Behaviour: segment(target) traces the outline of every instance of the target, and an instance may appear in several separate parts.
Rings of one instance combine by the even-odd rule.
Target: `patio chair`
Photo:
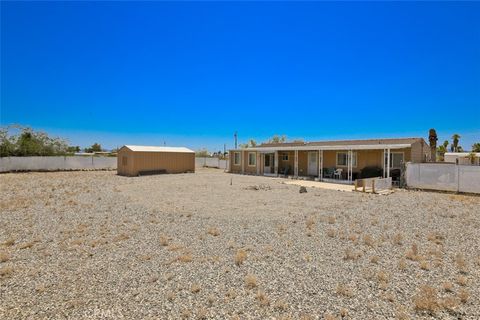
[[[339,180],[342,179],[342,173],[343,169],[336,169],[334,173],[334,177],[336,180],[337,176]]]
[[[326,168],[324,171],[324,178],[333,178],[334,176],[335,169],[333,168]]]

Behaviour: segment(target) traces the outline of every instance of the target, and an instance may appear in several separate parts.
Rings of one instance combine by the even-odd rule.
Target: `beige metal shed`
[[[146,146],[125,145],[118,151],[117,160],[117,174],[125,176],[136,176],[144,174],[173,173],[194,172],[195,168],[195,152],[185,147],[168,147]]]

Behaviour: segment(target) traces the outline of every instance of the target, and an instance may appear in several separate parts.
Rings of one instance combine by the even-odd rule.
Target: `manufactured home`
[[[169,173],[173,173],[194,172],[195,168],[195,152],[189,149],[182,147],[168,147],[146,146],[126,145],[118,150],[117,161],[117,174],[127,176],[135,176],[148,174]]]
[[[320,180],[337,180],[350,183],[356,179],[376,176],[391,177],[395,180],[400,178],[400,169],[404,162],[424,162],[428,159],[430,150],[423,138],[401,138],[397,139],[340,140],[336,141],[278,143],[265,143],[255,147],[230,150],[229,172],[236,173],[272,176],[283,176],[297,178],[303,177]]]

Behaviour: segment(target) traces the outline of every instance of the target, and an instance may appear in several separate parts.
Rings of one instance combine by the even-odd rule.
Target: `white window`
[[[404,153],[402,152],[391,152],[390,155],[390,168],[401,168],[401,166],[404,161]],[[385,153],[385,167],[387,164],[387,153]]]
[[[250,152],[249,154],[248,152],[248,165],[251,166],[256,166],[256,154],[254,152]]]
[[[347,162],[348,156],[348,152],[337,152],[336,162],[336,166],[348,166],[348,160]],[[352,152],[352,167],[356,167],[357,165],[357,154],[356,152]]]
[[[240,152],[234,152],[234,165],[240,165]]]
[[[287,153],[282,153],[281,157],[282,155],[282,161],[288,161],[289,159],[289,154]]]

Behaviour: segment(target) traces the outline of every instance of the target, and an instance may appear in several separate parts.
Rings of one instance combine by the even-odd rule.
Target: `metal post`
[[[298,178],[298,150],[295,150],[294,155],[294,177],[297,178]]]
[[[243,175],[245,172],[245,162],[244,151],[242,150],[240,154],[241,156],[241,162],[242,166],[241,171]]]
[[[391,177],[390,176],[390,148],[388,148],[387,151],[387,178]]]
[[[278,163],[279,159],[278,150],[276,150],[274,154],[274,173],[277,177],[278,175]]]
[[[383,166],[382,164],[383,170],[383,176],[385,179],[386,175],[385,160],[385,158],[386,152],[384,148],[382,158]]]
[[[320,169],[320,181],[323,181],[323,150],[319,151],[321,152],[321,156]]]

